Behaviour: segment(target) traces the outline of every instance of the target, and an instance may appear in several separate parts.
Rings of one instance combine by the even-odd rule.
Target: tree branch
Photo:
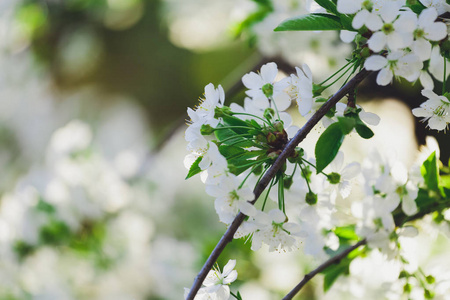
[[[305,124],[288,143],[280,155],[255,187],[254,191],[255,199],[250,203],[254,204],[277,172],[285,162],[286,158],[294,151],[296,146],[302,141],[322,118],[334,105],[359,84],[372,72],[364,69],[358,73],[323,105],[316,112]],[[204,280],[223,250],[227,244],[233,240],[233,237],[239,227],[242,223],[246,215],[239,213],[234,220],[211,253],[201,270],[195,279],[186,300],[193,300]]]
[[[305,275],[298,285],[293,288],[282,300],[289,300],[293,298],[302,288],[308,282],[316,275],[332,265],[340,262],[344,258],[348,255],[354,250],[361,246],[366,244],[368,240],[364,239],[354,245],[350,247],[341,253],[331,258],[309,273]]]

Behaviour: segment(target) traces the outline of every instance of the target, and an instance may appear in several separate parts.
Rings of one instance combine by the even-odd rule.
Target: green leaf
[[[421,167],[421,172],[426,184],[430,190],[434,190],[435,191],[439,190],[439,170],[435,152],[433,152],[424,162]]]
[[[338,117],[337,119],[342,131],[345,135],[349,134],[353,129],[354,128],[356,123],[355,119],[351,118],[343,117]]]
[[[369,139],[373,137],[374,135],[373,131],[368,127],[362,123],[357,123],[355,127],[355,128],[357,132],[361,137],[365,139]]]
[[[197,174],[201,172],[201,170],[199,166],[200,161],[202,160],[203,156],[199,156],[194,162],[191,166],[185,179],[188,179]]]
[[[335,228],[334,233],[341,239],[347,240],[350,241],[355,241],[359,240],[359,238],[357,234],[355,232],[355,225],[347,225],[349,226],[339,227]]]
[[[246,152],[245,150],[239,147],[235,146],[222,145],[220,146],[219,147],[219,151],[222,155],[228,159],[229,158],[240,155]]]
[[[332,15],[326,14],[321,14],[318,13],[314,14],[305,15],[288,19],[282,22],[274,31],[311,31],[334,30],[340,30],[344,28],[341,23],[340,18]]]
[[[407,1],[407,6],[415,13],[419,15],[426,7],[419,1]]]
[[[332,265],[322,272],[323,273],[325,274],[324,281],[324,290],[325,292],[329,290],[332,286],[339,276],[345,274],[345,275],[349,274],[349,267],[351,260],[352,259],[345,258],[344,259],[340,261],[340,263]]]
[[[322,134],[317,142],[315,149],[315,155],[316,161],[317,173],[321,172],[335,158],[344,139],[345,135],[342,131],[339,122],[330,125]]]
[[[351,31],[358,31],[354,29],[352,25],[352,17],[349,16],[344,14],[340,14],[342,15],[339,15],[340,21],[342,25],[346,30]]]
[[[316,0],[315,2],[325,9],[329,12],[334,14],[336,15],[340,15],[340,14],[337,10],[336,4],[333,2],[329,0]]]

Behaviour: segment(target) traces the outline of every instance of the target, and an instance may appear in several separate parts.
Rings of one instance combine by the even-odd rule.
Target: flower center
[[[340,175],[340,174],[333,172],[332,173],[328,175],[328,181],[332,184],[336,184],[340,183],[341,176]]]
[[[416,39],[423,38],[425,35],[425,33],[423,29],[416,29],[414,32],[414,36]]]
[[[273,93],[273,85],[269,83],[266,84],[262,86],[262,90],[265,96],[268,98],[272,97]]]
[[[394,27],[391,23],[388,23],[384,24],[381,30],[387,35],[393,32],[394,31]]]
[[[364,1],[362,3],[362,8],[368,10],[368,11],[372,11],[373,7],[373,5],[372,1],[368,0]]]

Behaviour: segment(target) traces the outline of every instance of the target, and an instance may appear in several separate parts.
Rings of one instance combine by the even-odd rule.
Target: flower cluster
[[[423,164],[421,172],[418,166],[412,167],[410,171],[392,157],[386,158],[374,152],[361,164],[354,162],[345,164],[344,152],[338,150],[346,135],[355,134],[367,140],[374,135],[368,125],[377,125],[380,119],[377,115],[365,111],[355,103],[355,95],[349,95],[347,104],[338,102],[322,120],[325,129],[316,144],[315,157],[309,157],[303,148],[298,147],[288,155],[286,160],[270,181],[265,192],[255,195],[253,191],[284,151],[297,129],[293,124],[291,105],[297,103],[299,114],[308,119],[328,100],[321,95],[327,87],[325,83],[314,84],[312,72],[306,64],[296,69],[296,73],[283,77],[274,62],[263,65],[258,73],[250,72],[242,77],[243,85],[247,88],[242,106],[235,103],[226,106],[224,92],[220,84],[216,89],[212,84],[206,85],[204,96],[195,110],[188,108],[189,121],[185,136],[190,153],[186,156],[185,165],[188,170],[187,179],[199,173],[209,195],[215,198],[215,209],[221,222],[229,226],[240,212],[246,216],[233,238],[246,238],[255,252],[265,246],[270,251],[287,252],[300,249],[306,254],[322,259],[352,241],[358,241],[359,237],[367,238],[367,249],[376,249],[390,260],[401,259],[398,238],[411,236],[417,231],[404,229],[400,226],[418,214],[423,204],[418,202],[420,190],[429,188],[434,163]],[[423,108],[413,110],[415,114],[431,119],[435,110],[440,109],[442,118],[429,121],[445,126],[448,115],[448,99],[425,89],[423,94],[431,99]],[[229,299],[228,281],[223,279],[227,275],[218,275],[213,290],[220,289],[223,297],[211,292],[208,280],[204,282],[205,287],[200,290],[201,299]],[[348,201],[355,192],[361,199]]]
[[[323,171],[318,169],[313,160],[308,158],[303,149],[297,148],[290,156],[283,169],[269,185],[267,193],[261,196],[263,202],[254,207],[250,202],[256,200],[252,190],[284,149],[296,127],[292,125],[292,117],[286,111],[292,102],[297,103],[301,114],[308,117],[312,114],[315,101],[312,74],[307,65],[296,69],[296,74],[279,79],[278,69],[274,62],[262,66],[259,73],[252,72],[242,76],[242,82],[247,89],[243,107],[234,103],[227,107],[224,102],[225,97],[222,87],[214,88],[212,84],[206,85],[204,96],[195,110],[188,109],[189,125],[185,135],[189,152],[184,162],[189,171],[188,178],[201,172],[207,193],[215,198],[215,208],[221,222],[229,225],[240,211],[249,217],[234,237],[250,236],[252,241],[252,249],[257,250],[264,244],[268,245],[270,251],[278,250],[289,251],[299,248],[303,241],[308,241],[306,252],[319,255],[323,253],[322,230],[329,230],[332,226],[331,222],[323,222],[325,214],[331,216],[337,198],[345,198],[349,196],[351,189],[350,181],[360,172],[359,164],[353,163],[343,168],[343,154],[339,153],[331,165]],[[339,123],[343,121],[357,123],[367,128],[358,116],[365,117],[361,108],[336,109],[336,114],[329,116],[327,125]],[[302,207],[298,215],[308,215],[308,218],[290,219],[288,213],[290,208],[298,207],[298,203]],[[312,217],[318,219],[313,226],[310,221]],[[269,204],[268,198],[273,199],[274,204]],[[312,170],[320,171],[314,175]]]
[[[346,31],[343,35],[346,42],[354,40],[366,59],[363,66],[368,70],[378,71],[377,83],[384,86],[392,82],[394,77],[401,77],[412,83],[419,80],[424,89],[423,93],[429,100],[413,113],[417,116],[424,117],[431,129],[442,130],[447,128],[450,121],[447,106],[448,101],[445,86],[447,76],[446,67],[446,61],[448,57],[448,34],[447,25],[438,15],[450,11],[450,5],[443,0],[425,2],[418,7],[410,7],[405,0],[387,1],[376,0],[366,1],[358,1],[338,0],[337,5],[337,11],[343,14],[352,15],[352,31]],[[438,102],[430,100],[440,97],[429,92],[435,87],[431,73],[436,80],[442,81],[444,86],[441,98]]]

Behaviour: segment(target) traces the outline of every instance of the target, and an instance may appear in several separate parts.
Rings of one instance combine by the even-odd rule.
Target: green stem
[[[308,164],[313,167],[313,168],[317,170],[317,167],[316,166],[305,159],[302,158],[302,162],[304,162]],[[328,179],[329,175],[323,172],[323,171],[319,172],[324,175],[325,175]]]
[[[442,90],[442,94],[443,96],[446,92],[446,81],[447,77],[446,64],[447,59],[444,56],[444,74],[443,83]]]
[[[276,104],[273,98],[274,97],[270,97],[269,99],[273,104],[275,108],[275,110],[277,114],[278,120],[281,121],[281,120],[278,109],[277,108]]]
[[[263,212],[266,204],[266,202],[267,200],[272,187],[273,187],[273,184],[276,177],[273,177],[270,183],[266,194],[264,200],[262,207],[261,211],[262,210]]]
[[[298,164],[305,179],[309,192],[311,193],[312,191],[309,184],[309,181],[306,177],[306,176],[305,172],[300,163],[298,163]]]
[[[281,173],[277,176],[279,176],[278,183],[278,203],[279,209],[283,211],[285,214],[285,210],[284,193],[284,178],[283,173]]]
[[[261,120],[266,123],[270,126],[272,126],[272,124],[268,121],[267,120],[255,115],[250,114],[246,113],[239,113],[233,112],[233,115],[244,115],[253,117],[258,119]]]
[[[230,294],[235,298],[238,300],[242,300],[243,299],[239,297],[232,292],[230,290]]]
[[[324,90],[328,88],[333,85],[338,81],[344,76],[345,76],[345,73],[346,75],[348,71],[350,71],[353,66],[351,66],[343,73],[334,81],[330,84],[324,87]],[[350,74],[350,77],[352,74],[354,73]],[[352,63],[354,62],[352,61],[351,61]]]
[[[355,59],[351,59],[353,60],[350,60],[347,64],[342,67],[337,71],[322,82],[318,85],[322,85],[328,81],[339,73],[349,65],[353,63],[354,63]]]
[[[214,131],[218,130],[229,129],[255,129],[254,127],[244,126],[220,126],[222,127],[213,128]]]
[[[240,168],[244,167],[248,167],[252,166],[256,164],[261,164],[259,163],[265,162],[269,160],[272,160],[272,158],[266,158],[262,160],[254,160],[253,162],[246,164],[237,166]]]
[[[264,163],[264,161],[259,161],[261,162],[253,166],[248,175],[247,175],[239,186],[238,189],[241,189],[243,185],[244,185],[246,181],[252,173],[254,170],[256,168]]]
[[[219,142],[223,143],[227,141],[232,140],[236,138],[243,137],[247,137],[252,136],[254,135],[248,133],[246,134],[241,134],[232,136],[225,139]],[[242,142],[241,140],[240,142]]]

